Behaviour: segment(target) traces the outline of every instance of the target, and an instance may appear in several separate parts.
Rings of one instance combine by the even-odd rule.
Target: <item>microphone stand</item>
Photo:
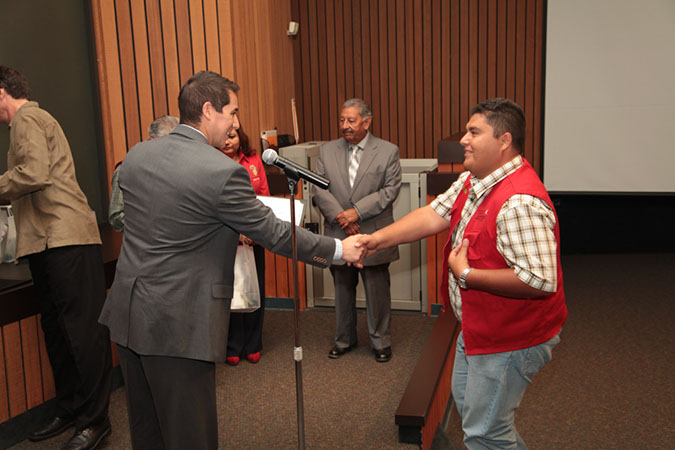
[[[293,274],[294,312],[295,334],[295,345],[293,355],[295,362],[296,384],[297,420],[298,428],[298,448],[302,450],[305,444],[304,427],[304,409],[303,398],[302,365],[303,353],[300,345],[299,328],[298,264],[297,255],[297,241],[295,219],[295,197],[296,189],[300,176],[297,170],[290,166],[286,166],[283,170],[287,178],[289,187],[291,206],[291,235]]]

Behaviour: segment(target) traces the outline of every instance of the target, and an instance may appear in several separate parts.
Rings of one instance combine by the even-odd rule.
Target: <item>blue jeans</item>
[[[476,355],[466,355],[464,346],[463,333],[460,332],[457,342],[452,381],[452,392],[462,423],[464,434],[464,442],[469,449],[523,449],[527,448],[517,431],[514,422],[515,412],[531,379],[552,358],[552,350],[560,341],[559,333],[547,342],[536,346],[520,350],[501,353]]]

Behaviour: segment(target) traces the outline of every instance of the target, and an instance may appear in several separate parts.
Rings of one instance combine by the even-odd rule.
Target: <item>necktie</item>
[[[362,152],[358,146],[351,146],[351,153],[349,165],[349,177],[350,187],[353,187],[354,181],[358,170],[361,154]]]

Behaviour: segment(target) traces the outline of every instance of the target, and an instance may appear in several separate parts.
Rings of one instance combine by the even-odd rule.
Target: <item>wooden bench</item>
[[[443,418],[451,393],[451,378],[454,361],[454,349],[460,326],[451,310],[439,315],[435,322],[428,340],[425,345],[397,409],[395,416],[395,422],[399,429],[399,442],[421,445],[425,449],[429,449],[437,427]]]

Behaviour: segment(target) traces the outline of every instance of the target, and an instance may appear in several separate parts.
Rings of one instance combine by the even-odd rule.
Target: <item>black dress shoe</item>
[[[336,359],[342,356],[350,351],[356,347],[356,344],[353,345],[345,348],[341,348],[337,346],[335,346],[329,351],[328,356],[328,357],[332,359]]]
[[[380,349],[376,349],[372,350],[374,351],[375,358],[377,362],[387,362],[391,360],[392,354],[391,347],[385,347],[387,348]]]
[[[32,432],[28,435],[28,439],[32,441],[39,441],[59,435],[68,428],[74,425],[75,419],[69,416],[63,417],[56,416],[52,421],[42,428]]]
[[[62,449],[63,450],[88,450],[96,448],[103,439],[111,433],[111,426],[108,416],[103,421],[96,425],[93,425],[75,432],[74,436],[70,439]]]

